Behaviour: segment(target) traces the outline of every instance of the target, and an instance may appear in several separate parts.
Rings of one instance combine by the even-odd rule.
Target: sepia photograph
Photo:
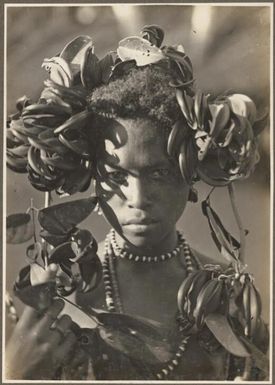
[[[38,4],[4,3],[4,18],[3,235],[3,294],[2,383],[50,382],[55,383],[214,383],[254,382],[272,384],[272,373],[273,191],[273,3],[182,3]]]

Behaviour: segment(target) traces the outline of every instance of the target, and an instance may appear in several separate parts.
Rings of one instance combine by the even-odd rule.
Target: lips
[[[146,217],[142,217],[144,218],[133,218],[126,221],[124,225],[126,226],[131,225],[148,225],[157,223],[158,221],[152,218]]]

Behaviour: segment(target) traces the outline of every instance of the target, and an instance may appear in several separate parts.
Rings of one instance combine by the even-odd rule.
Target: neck
[[[172,250],[177,246],[178,240],[176,229],[175,228],[166,235],[155,244],[147,246],[137,246],[131,243],[116,232],[116,241],[119,247],[126,250],[131,253],[138,255],[144,255],[149,256],[158,255],[170,252]]]

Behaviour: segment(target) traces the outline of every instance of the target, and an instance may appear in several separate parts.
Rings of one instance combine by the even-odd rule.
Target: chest
[[[119,298],[123,308],[123,312],[135,316],[145,317],[156,321],[160,323],[165,327],[170,327],[174,324],[177,311],[177,293],[180,286],[186,275],[185,269],[184,269],[180,259],[171,261],[167,261],[157,264],[145,264],[143,263],[135,264],[131,261],[126,260],[120,261],[115,261],[114,268],[114,273],[111,277],[112,285],[112,294],[114,295],[114,286],[117,285]],[[106,297],[104,280],[102,280],[96,290],[85,294],[77,293],[77,301],[80,306],[90,306],[101,309],[107,310],[105,301]]]

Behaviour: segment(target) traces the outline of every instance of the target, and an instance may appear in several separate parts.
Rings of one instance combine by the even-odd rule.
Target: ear
[[[190,186],[189,194],[188,197],[188,201],[193,202],[191,203],[196,203],[198,200],[198,195],[197,191],[194,187]]]

